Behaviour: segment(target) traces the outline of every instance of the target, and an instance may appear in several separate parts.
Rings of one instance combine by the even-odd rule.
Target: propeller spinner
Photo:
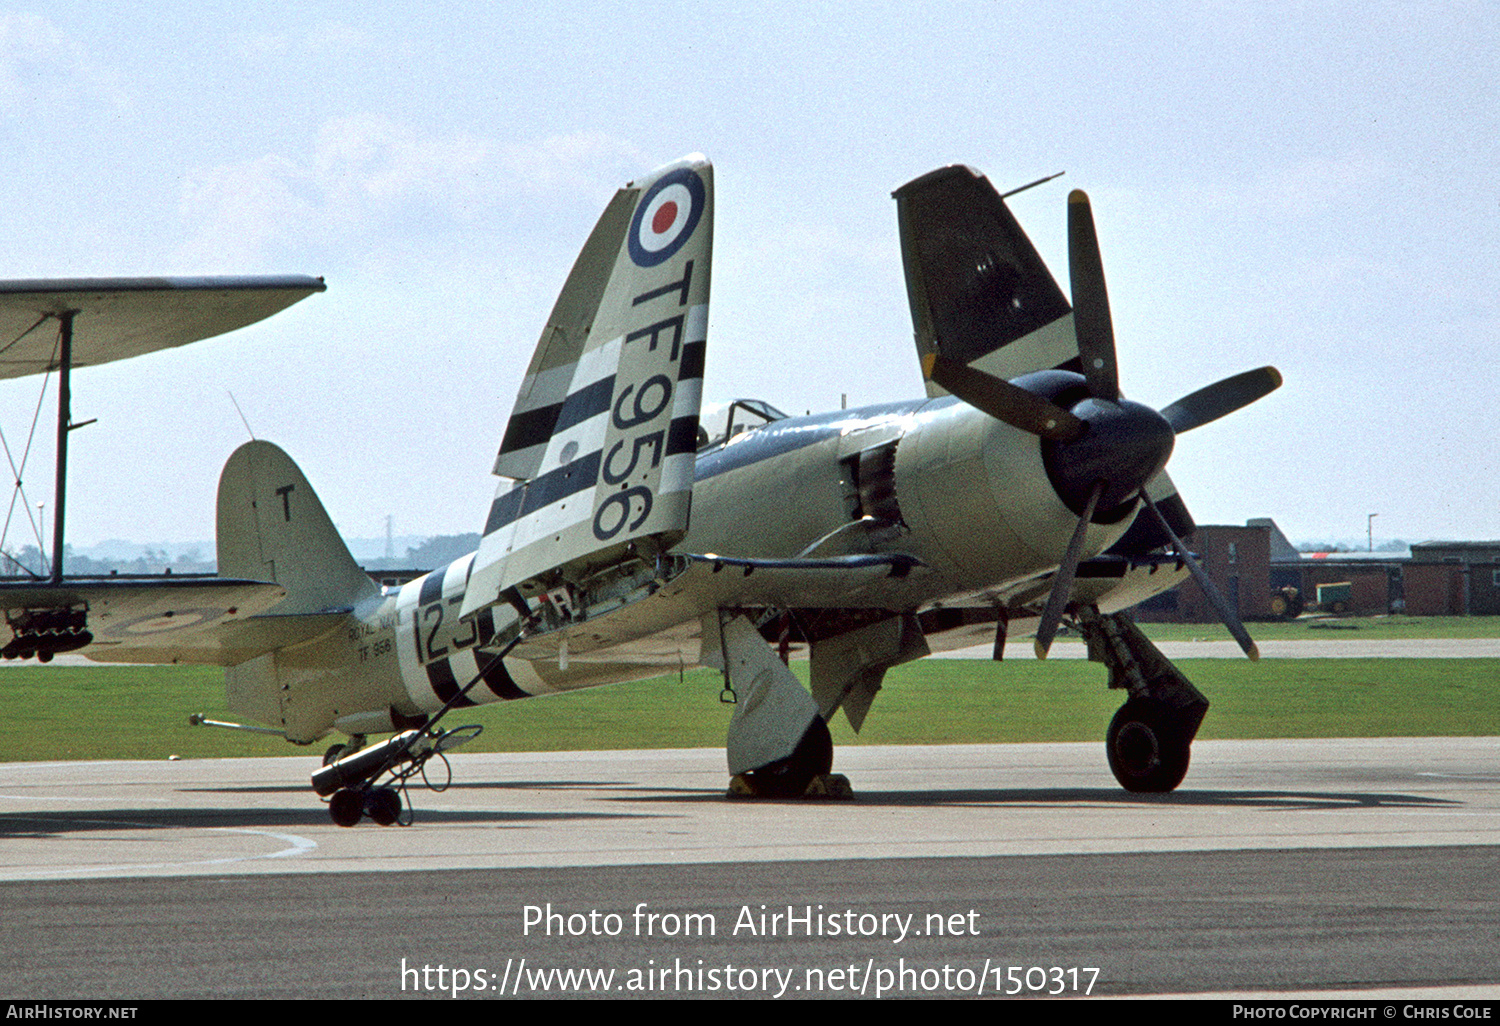
[[[1270,366],[1237,374],[1183,397],[1159,411],[1121,397],[1112,323],[1102,263],[1089,198],[1079,189],[1069,195],[1069,258],[1075,331],[1086,395],[1066,409],[1048,397],[941,355],[942,345],[962,340],[937,338],[932,315],[918,318],[918,331],[929,349],[922,368],[929,379],[965,402],[1003,422],[1043,439],[1044,461],[1060,499],[1081,518],[1057,569],[1035,640],[1037,657],[1045,658],[1061,622],[1081,557],[1087,525],[1097,517],[1115,519],[1125,505],[1142,503],[1172,541],[1174,548],[1247,655],[1255,660],[1259,652],[1237,616],[1145,492],[1146,485],[1165,467],[1177,436],[1252,403],[1281,385],[1281,376]]]

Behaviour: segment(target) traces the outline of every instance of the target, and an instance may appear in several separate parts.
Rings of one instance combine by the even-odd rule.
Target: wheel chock
[[[844,774],[831,773],[814,776],[800,797],[804,799],[843,800],[852,800],[854,796],[849,779]],[[726,795],[728,799],[750,799],[770,797],[757,789],[752,779],[746,774],[738,774],[731,778]]]
[[[830,773],[816,776],[810,781],[803,797],[833,800],[852,800],[854,796],[849,779],[844,774]]]

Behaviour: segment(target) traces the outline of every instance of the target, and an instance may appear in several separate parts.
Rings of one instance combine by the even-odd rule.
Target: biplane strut
[[[0,281],[0,338],[8,339],[0,348],[0,379],[58,372],[58,387],[51,561],[45,573],[23,567],[28,579],[0,584],[6,622],[14,637],[0,649],[0,657],[49,659],[55,654],[82,648],[96,639],[88,627],[90,599],[130,590],[122,578],[66,578],[67,476],[70,432],[96,421],[71,422],[71,375],[76,366],[93,366],[184,345],[254,323],[325,287],[321,279],[286,275],[230,277],[45,279]],[[54,319],[60,332],[55,341],[35,332]],[[44,526],[36,525],[37,548],[45,551]],[[16,469],[16,490],[22,492],[21,471]],[[179,587],[193,582],[162,578]]]

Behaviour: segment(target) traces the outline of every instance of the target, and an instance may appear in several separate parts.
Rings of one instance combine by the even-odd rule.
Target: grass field
[[[1181,660],[1178,665],[1214,703],[1199,736],[1205,738],[1449,736],[1500,736],[1500,660],[1472,659],[1205,660]],[[32,667],[0,670],[0,761],[194,758],[289,755],[301,751],[276,738],[187,725],[190,712],[227,719],[221,670],[195,667]],[[1080,661],[1008,661],[924,660],[891,670],[861,736],[854,735],[841,715],[832,724],[836,744],[931,744],[1036,741],[1099,741],[1123,695],[1107,690],[1104,667]],[[707,670],[687,675],[455,712],[444,724],[482,723],[486,732],[466,750],[509,751],[722,746],[732,707],[719,703],[720,677]]]
[[[1250,622],[1247,627],[1256,640],[1316,640],[1332,638],[1371,640],[1449,638],[1500,638],[1500,617],[1421,617],[1401,616],[1327,617],[1310,615],[1291,621]],[[1153,640],[1183,641],[1190,640],[1224,640],[1230,637],[1225,629],[1215,624],[1146,623],[1139,626]]]

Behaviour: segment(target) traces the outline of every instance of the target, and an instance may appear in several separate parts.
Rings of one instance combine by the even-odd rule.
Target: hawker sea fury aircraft
[[[840,709],[859,730],[889,668],[937,650],[992,641],[999,660],[1008,635],[1025,626],[1043,657],[1064,620],[1074,623],[1128,697],[1107,733],[1109,765],[1127,789],[1166,792],[1181,782],[1206,701],[1136,629],[1124,610],[1194,574],[1251,657],[1255,647],[1181,542],[1194,526],[1164,469],[1176,436],[1262,397],[1281,383],[1271,367],[1231,377],[1157,411],[1121,397],[1104,278],[1087,197],[1075,191],[1069,200],[1071,306],[994,188],[972,168],[941,168],[895,191],[902,250],[926,398],[816,416],[788,417],[757,400],[701,409],[715,199],[709,163],[693,156],[619,190],[586,242],[542,331],[493,464],[500,481],[477,552],[396,589],[380,589],[356,566],[308,482],[281,449],[253,440],[229,457],[218,493],[218,578],[180,595],[161,584],[37,582],[3,592],[15,655],[79,648],[97,659],[225,664],[230,708],[299,744],[345,733],[312,781],[340,824],[402,817],[398,783],[479,728],[440,729],[436,721],[456,706],[550,694],[706,666],[721,670],[736,704],[727,744],[732,794],[787,796],[837,791],[827,721]],[[811,659],[811,694],[784,664],[793,651]],[[394,737],[365,748],[368,734]]]

